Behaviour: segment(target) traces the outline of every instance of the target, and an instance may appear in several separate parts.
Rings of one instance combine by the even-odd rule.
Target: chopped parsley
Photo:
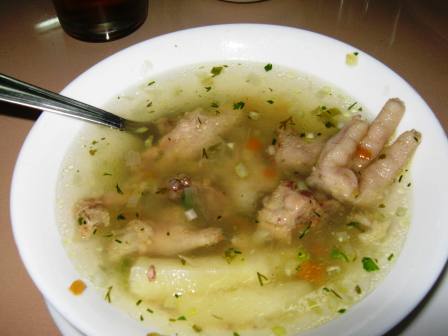
[[[294,126],[295,124],[293,119],[291,115],[290,117],[282,121],[280,121],[279,125],[279,129],[284,129],[285,131],[287,127],[290,126]]]
[[[386,154],[382,153],[384,154],[380,154],[378,158],[380,160],[385,159],[386,158]]]
[[[266,102],[270,104],[273,104],[275,102],[272,100],[267,100]]]
[[[183,321],[187,320],[185,316],[181,315],[183,316],[180,316],[176,319],[179,321]]]
[[[338,313],[342,314],[346,312],[346,309],[344,308],[341,309],[340,310],[339,308]]]
[[[223,66],[216,66],[212,68],[210,72],[211,72],[212,76],[212,77],[216,77],[216,76],[220,75],[223,69]]]
[[[233,109],[236,110],[240,109],[240,110],[244,108],[245,104],[245,103],[241,101],[233,104]]]
[[[260,285],[260,286],[264,286],[264,281],[268,281],[268,278],[264,275],[259,272],[257,272],[257,275],[258,281]]]
[[[349,106],[347,110],[351,110],[357,103],[358,102],[355,102]]]
[[[327,128],[331,128],[336,126],[330,121],[327,121],[325,124],[326,129]]]
[[[114,286],[110,286],[110,288],[109,286],[104,297],[104,299],[110,303],[111,303],[111,294],[113,287]]]
[[[186,265],[187,262],[186,261],[182,256],[178,256],[178,258],[179,258],[182,265]]]
[[[199,326],[195,324],[192,326],[192,328],[193,330],[198,333],[202,332],[203,329]]]
[[[311,223],[309,223],[305,229],[300,233],[299,238],[300,239],[304,238],[304,237],[309,231],[311,227]]]
[[[103,176],[112,176],[112,174],[107,172],[105,172],[104,171]]]
[[[265,65],[264,68],[266,72],[271,71],[273,66],[271,65],[273,64],[269,63]]]
[[[400,175],[398,181],[400,184],[403,178],[403,175]]]
[[[152,309],[148,308],[145,310],[149,313],[153,314],[154,312]]]
[[[216,108],[220,107],[219,106],[219,104],[215,102],[212,102],[211,105],[211,107]]]
[[[361,294],[362,292],[362,290],[360,286],[358,285],[355,286],[355,291],[357,294]]]
[[[115,239],[115,243],[116,242],[120,244],[122,243],[122,241],[118,239]]]
[[[119,220],[124,220],[127,218],[122,214],[121,213],[117,215],[116,219]]]
[[[205,92],[209,92],[211,90],[211,86],[208,86],[206,87],[203,88],[207,91]]]
[[[335,290],[330,288],[324,287],[323,290],[328,293],[331,293],[337,297],[337,298],[342,299],[342,296],[335,291]]]
[[[140,315],[140,321],[144,321],[144,319],[143,315]]]
[[[156,83],[153,79],[152,81],[151,81],[146,85],[149,86],[150,86]]]
[[[360,223],[356,221],[352,221],[347,224],[347,226],[355,228],[361,232],[365,232],[366,231],[361,223]]]
[[[229,265],[237,256],[242,254],[242,252],[235,248],[231,247],[227,249],[226,249],[224,253],[224,257],[226,260]]]
[[[203,148],[202,151],[202,158],[207,159],[209,158],[207,152],[205,148]]]
[[[379,269],[378,265],[376,263],[372,258],[368,257],[363,257],[362,260],[363,268],[368,272],[378,271]]]
[[[141,304],[142,300],[143,299],[139,299],[136,303],[136,306],[139,306]]]
[[[118,184],[116,184],[116,189],[117,193],[122,194],[123,194],[123,192]]]
[[[90,149],[89,152],[89,154],[93,156],[94,155],[96,154],[97,150],[98,149]]]
[[[394,254],[392,253],[388,256],[387,260],[390,261],[394,258]]]
[[[237,332],[233,332],[232,336],[239,336],[241,335]]]

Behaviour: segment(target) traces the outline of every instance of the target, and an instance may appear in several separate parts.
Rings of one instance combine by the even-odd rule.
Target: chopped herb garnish
[[[151,81],[146,85],[149,86],[150,86],[156,83],[154,80],[152,81]]]
[[[217,315],[213,314],[210,315],[216,319],[221,320],[223,320],[223,318]]]
[[[97,228],[95,228],[93,232],[93,234],[94,236],[97,232]]]
[[[192,328],[193,330],[198,333],[202,332],[203,329],[199,326],[195,324],[192,326]]]
[[[346,309],[344,308],[341,309],[340,310],[339,308],[338,313],[342,314],[346,312]]]
[[[115,243],[116,242],[120,244],[122,243],[122,241],[118,239],[115,239]]]
[[[365,232],[366,231],[361,223],[354,221],[347,223],[347,226],[355,228],[361,232]]]
[[[272,66],[273,67],[271,63],[269,63],[265,65],[264,68],[267,73],[269,71],[272,70]]]
[[[275,102],[272,100],[267,100],[266,102],[270,104],[273,104]]]
[[[355,102],[349,106],[348,109],[349,110],[350,110],[358,103],[356,102]]]
[[[233,332],[232,336],[239,336],[241,335],[237,332]]]
[[[394,258],[394,254],[392,253],[388,256],[387,260],[390,261]]]
[[[122,214],[118,214],[116,218],[118,220],[125,220],[126,219],[124,215]]]
[[[382,153],[384,154],[379,155],[378,159],[381,160],[386,158],[386,154]]]
[[[276,145],[277,141],[277,139],[275,138],[273,138],[271,143],[272,145]]]
[[[418,138],[414,136],[413,138],[418,144],[419,140]]]
[[[381,205],[380,203],[378,207],[380,208],[384,208],[387,206],[385,204],[381,203]]]
[[[368,272],[378,271],[379,269],[378,265],[375,262],[372,258],[368,257],[363,257],[362,260],[363,268]]]
[[[185,316],[181,315],[183,316],[180,316],[176,319],[179,321],[183,321],[187,320]]]
[[[275,326],[271,328],[271,329],[275,336],[286,336],[286,331],[284,327],[280,326]]]
[[[116,184],[116,189],[117,193],[122,194],[123,194],[123,192],[119,186],[120,185]]]
[[[360,286],[358,285],[355,286],[355,291],[357,294],[361,294],[362,292],[362,290]]]
[[[300,239],[304,238],[304,237],[309,231],[311,227],[311,223],[309,223],[305,229],[300,233],[299,238]]]
[[[110,303],[111,303],[111,294],[113,286],[110,286],[110,288],[109,286],[105,295],[104,299]]]
[[[398,181],[400,184],[403,178],[403,175],[400,175]]]
[[[241,101],[233,104],[233,109],[236,110],[240,109],[240,110],[244,108],[245,104],[245,103]]]
[[[230,247],[224,251],[224,257],[226,260],[229,265],[237,256],[242,254],[242,252],[236,248]]]
[[[85,225],[87,223],[85,219],[82,217],[78,217],[78,225]]]
[[[186,265],[187,262],[186,261],[183,257],[179,256],[177,257],[179,258],[182,265]]]
[[[142,300],[143,299],[139,299],[136,303],[136,306],[139,306],[141,304]]]
[[[333,248],[331,252],[331,256],[333,259],[337,259],[342,260],[348,262],[349,262],[349,259],[345,253],[340,250],[336,248]]]
[[[147,103],[146,107],[151,107],[153,103],[151,102],[153,101],[151,101]]]
[[[354,55],[357,56],[359,55],[359,52],[353,52]]]
[[[209,87],[205,87],[203,88],[207,91],[205,92],[209,92],[211,90],[211,86],[207,86]]]
[[[316,216],[320,218],[321,216],[318,212],[313,210],[313,212]]]
[[[331,293],[337,297],[337,298],[342,299],[342,296],[338,294],[335,290],[330,288],[324,287],[323,290],[328,293]]]
[[[103,173],[103,176],[112,176],[112,174],[107,172]]]
[[[223,69],[223,67],[221,66],[215,66],[217,67],[213,67],[210,72],[211,72],[212,76],[212,77],[216,77],[216,76],[220,75]]]
[[[412,185],[410,181],[407,185],[407,187],[410,187]]]
[[[285,129],[289,126],[291,126],[295,125],[294,121],[291,115],[290,117],[282,121],[280,121],[279,128],[280,129]],[[305,134],[304,135],[305,137]]]
[[[96,154],[97,150],[98,149],[90,149],[89,152],[89,154],[93,156],[94,155]]]
[[[154,312],[152,309],[148,308],[145,310],[149,313],[153,314]]]
[[[257,275],[258,281],[260,285],[260,286],[264,286],[264,281],[268,281],[268,278],[264,275],[258,272],[257,271]]]
[[[113,235],[113,233],[109,233],[109,234],[104,235],[104,237],[112,237]]]
[[[207,152],[205,148],[203,148],[202,151],[202,158],[207,159],[209,158]]]
[[[212,104],[211,102],[211,107],[216,108],[220,107],[219,106],[219,104],[215,102],[213,102]]]
[[[325,124],[326,129],[327,128],[331,128],[336,126],[330,121],[327,121]]]

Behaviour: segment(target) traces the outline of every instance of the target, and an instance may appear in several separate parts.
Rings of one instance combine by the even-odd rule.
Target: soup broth
[[[191,66],[155,77],[116,96],[107,106],[109,110],[135,120],[154,121],[161,135],[158,139],[140,130],[142,134],[131,134],[100,127],[89,126],[82,130],[66,159],[60,177],[57,214],[64,243],[71,258],[83,277],[98,288],[105,300],[122,308],[150,330],[156,325],[165,334],[196,335],[290,335],[317,326],[348,312],[351,306],[371,292],[388,271],[399,253],[408,229],[410,178],[408,170],[403,167],[387,189],[387,197],[382,194],[367,206],[358,204],[356,198],[347,202],[336,194],[315,186],[309,177],[323,159],[322,147],[358,114],[366,115],[362,105],[342,92],[311,76],[270,64],[226,62]],[[289,161],[288,145],[292,143],[291,149],[306,148],[302,166],[295,166],[298,160]]]

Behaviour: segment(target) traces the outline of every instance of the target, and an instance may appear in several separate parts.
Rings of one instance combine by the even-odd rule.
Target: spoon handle
[[[16,104],[30,107],[73,117],[120,129],[124,128],[124,119],[118,116],[98,108],[58,94],[15,79],[0,73],[0,101],[4,101]]]

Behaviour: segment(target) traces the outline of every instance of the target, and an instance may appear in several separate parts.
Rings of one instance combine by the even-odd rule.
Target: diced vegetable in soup
[[[155,325],[164,333],[219,335],[290,335],[317,326],[350,311],[350,307],[371,292],[388,271],[399,254],[409,223],[410,159],[421,141],[420,132],[411,129],[393,137],[405,110],[404,102],[397,98],[389,99],[374,120],[365,115],[360,103],[314,78],[268,63],[228,63],[192,66],[155,78],[116,97],[110,105],[111,111],[126,112],[130,119],[155,121],[161,136],[144,133],[130,134],[93,126],[82,131],[67,159],[60,179],[58,212],[62,235],[70,255],[83,276],[99,288],[106,301],[121,307],[149,328]]]

